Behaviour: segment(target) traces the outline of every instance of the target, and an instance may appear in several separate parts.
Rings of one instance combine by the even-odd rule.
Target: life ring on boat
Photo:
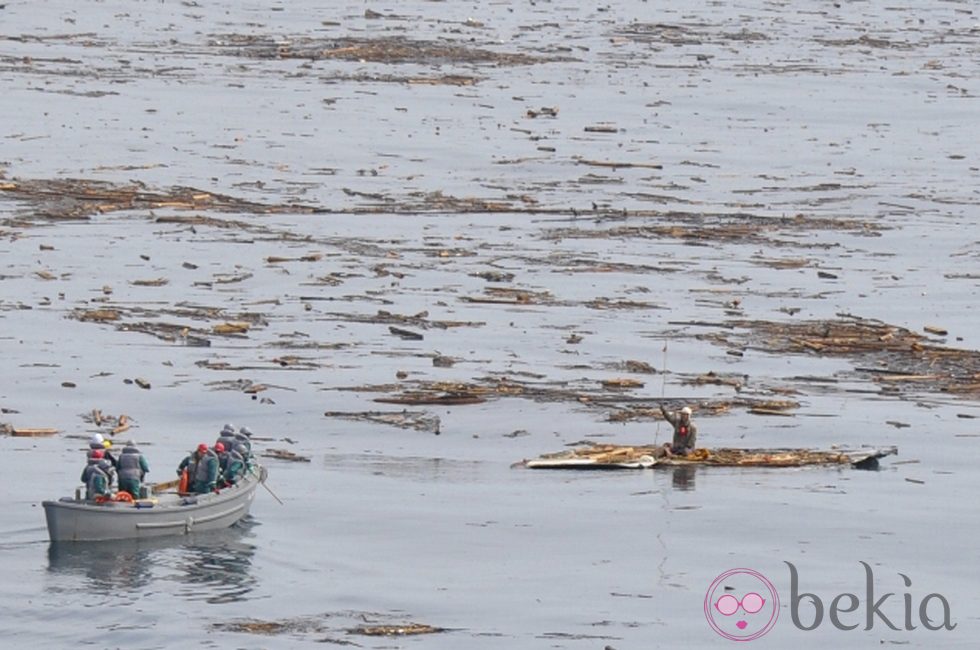
[[[181,475],[178,487],[178,493],[184,493],[188,492],[189,482],[189,477],[188,470],[184,469]]]
[[[125,502],[132,503],[134,500],[133,496],[127,491],[120,491],[115,494],[114,500],[118,502]]]
[[[95,504],[102,504],[112,500],[112,497],[109,495],[97,495],[94,499]]]

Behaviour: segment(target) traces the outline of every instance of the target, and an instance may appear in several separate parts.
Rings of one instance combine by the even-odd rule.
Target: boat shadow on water
[[[249,515],[230,528],[178,537],[118,540],[94,542],[50,542],[48,550],[48,571],[61,577],[75,577],[83,579],[78,590],[100,595],[143,594],[154,591],[167,591],[178,597],[194,601],[198,600],[216,604],[245,601],[258,583],[251,570],[256,547],[248,541],[255,536],[252,530],[257,524]],[[166,583],[176,583],[176,589],[167,588]]]

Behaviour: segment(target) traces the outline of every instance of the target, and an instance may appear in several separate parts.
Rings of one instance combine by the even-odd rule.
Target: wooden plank
[[[59,432],[59,429],[49,428],[13,428],[11,431],[11,435],[17,437],[40,437],[53,435]]]

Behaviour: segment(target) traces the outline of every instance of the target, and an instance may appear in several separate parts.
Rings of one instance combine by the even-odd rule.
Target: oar
[[[260,483],[280,504],[280,505],[284,505],[284,503],[268,486],[263,478],[258,474],[256,474],[254,468],[249,467],[249,471],[259,479]]]
[[[159,483],[151,484],[153,488],[154,492],[160,492],[175,488],[179,486],[180,479],[175,479],[175,480],[164,482]]]

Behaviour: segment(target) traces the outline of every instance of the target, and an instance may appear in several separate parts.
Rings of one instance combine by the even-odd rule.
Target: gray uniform
[[[102,461],[86,466],[83,476],[88,472],[86,483],[86,499],[93,500],[98,496],[109,495],[109,478],[100,465]]]
[[[216,443],[221,443],[226,451],[231,451],[234,447],[236,440],[234,433],[222,432]]]
[[[251,440],[246,434],[238,433],[234,436],[237,444],[244,448],[244,453],[240,451],[246,461],[250,459],[251,455]],[[237,450],[238,446],[233,446],[232,448]]]
[[[688,416],[686,423],[681,413],[668,411],[662,404],[661,409],[664,418],[674,427],[674,433],[671,448],[672,453],[686,454],[694,450],[696,445],[697,429]]]
[[[141,483],[149,469],[146,459],[135,446],[127,445],[123,450],[118,462],[118,469],[119,489],[126,491],[138,498],[140,494]]]
[[[212,491],[216,486],[219,473],[219,463],[217,455],[210,448],[197,460],[194,473],[191,477],[191,491],[198,493],[207,493]]]

